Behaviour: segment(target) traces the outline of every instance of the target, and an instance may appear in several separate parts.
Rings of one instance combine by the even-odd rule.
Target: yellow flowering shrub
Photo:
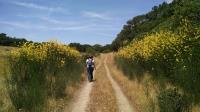
[[[169,55],[165,53],[168,51],[176,51],[174,55],[174,56],[178,56],[180,55],[180,51],[183,43],[182,39],[177,35],[174,34],[170,32],[160,32],[154,34],[146,35],[144,39],[137,41],[137,40],[133,42],[128,46],[122,49],[118,52],[117,56],[129,59],[135,61],[133,60],[138,60],[138,58],[145,60],[143,61],[148,61],[152,59],[157,59],[157,57],[165,59],[167,58],[166,55]]]
[[[150,72],[155,79],[163,78],[160,82],[164,83],[164,78],[167,83],[180,88],[190,97],[191,101],[197,102],[200,95],[200,76],[199,78],[200,70],[199,68],[200,64],[200,29],[199,24],[193,23],[184,18],[180,23],[182,25],[175,31],[161,31],[154,33],[150,33],[146,35],[141,39],[136,39],[129,45],[125,47],[120,49],[116,54],[116,59],[118,64],[123,70],[127,74],[134,77],[141,78],[145,72]]]
[[[44,43],[26,43],[20,48],[12,51],[10,57],[10,71],[9,88],[11,99],[16,109],[21,109],[25,111],[34,111],[32,112],[40,111],[43,109],[46,103],[46,99],[49,97],[55,97],[57,98],[65,96],[65,89],[67,84],[71,81],[75,83],[80,80],[80,76],[82,71],[81,56],[79,52],[73,49],[68,46],[60,44],[56,42],[48,42]]]

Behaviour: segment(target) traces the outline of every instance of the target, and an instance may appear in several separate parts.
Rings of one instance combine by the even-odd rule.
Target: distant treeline
[[[70,43],[69,46],[74,48],[81,52],[83,52],[93,54],[105,52],[110,52],[111,50],[111,45],[108,44],[103,46],[98,44],[92,45],[86,44],[74,43]],[[38,42],[28,41],[27,40],[23,38],[19,38],[7,36],[7,34],[3,33],[1,33],[0,36],[0,46],[9,46],[18,47],[22,45],[26,42],[34,43],[38,44],[42,44]],[[44,43],[46,42],[41,42]]]
[[[10,37],[5,34],[6,33],[1,33],[0,36],[0,45],[3,46],[12,46],[16,47],[22,45],[23,43],[27,42],[27,40],[23,38]]]
[[[69,46],[74,48],[81,52],[92,53],[92,54],[106,52],[110,52],[111,50],[111,45],[108,44],[103,46],[98,44],[92,45],[86,44],[74,43],[70,43]]]

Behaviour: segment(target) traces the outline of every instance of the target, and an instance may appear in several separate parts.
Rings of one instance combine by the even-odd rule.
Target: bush
[[[82,68],[80,62],[80,53],[77,51],[67,46],[62,45],[55,42],[48,42],[40,44],[30,43],[26,43],[19,49],[12,51],[9,62],[10,62],[10,76],[8,80],[9,93],[12,101],[17,110],[21,110],[33,112],[38,112],[43,111],[46,105],[46,101],[48,97],[54,97],[59,98],[64,96],[65,88],[67,84],[71,81],[75,83],[79,81]]]
[[[176,88],[172,89],[168,89],[163,91],[162,90],[158,97],[158,101],[160,109],[160,112],[188,112],[189,110],[189,105],[187,100],[185,96],[181,94],[180,94]]]
[[[200,36],[200,28],[199,24],[197,24],[186,19],[184,19],[179,23],[181,24],[176,31],[161,31],[154,33],[150,33],[146,35],[142,39],[134,40],[131,44],[124,48],[120,49],[116,56],[117,61],[119,66],[123,69],[125,73],[129,74],[130,77],[134,77],[141,78],[145,72],[149,72],[152,76],[155,81],[159,82],[162,87],[166,86],[166,84],[181,88],[185,94],[187,94],[190,98],[190,103],[198,104],[200,102],[199,98],[200,98],[200,68],[199,70],[200,62],[200,42],[199,44]]]

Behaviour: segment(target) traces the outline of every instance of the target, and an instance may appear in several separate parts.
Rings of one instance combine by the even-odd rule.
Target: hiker
[[[87,60],[86,59],[87,70],[88,74],[88,78],[89,82],[93,81],[93,72],[95,68],[95,64],[94,61],[93,56],[89,56]]]

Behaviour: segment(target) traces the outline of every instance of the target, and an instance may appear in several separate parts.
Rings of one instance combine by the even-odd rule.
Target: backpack
[[[92,67],[93,65],[93,59],[88,59],[88,63],[87,63],[89,67]]]

